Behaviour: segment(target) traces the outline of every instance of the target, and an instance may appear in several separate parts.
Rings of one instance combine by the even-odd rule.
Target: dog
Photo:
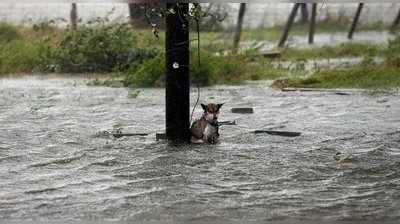
[[[211,103],[207,105],[201,104],[203,110],[203,114],[201,118],[193,122],[190,129],[191,133],[191,143],[207,143],[214,144],[218,142],[219,135],[219,131],[218,117],[220,109],[223,104],[215,104]]]

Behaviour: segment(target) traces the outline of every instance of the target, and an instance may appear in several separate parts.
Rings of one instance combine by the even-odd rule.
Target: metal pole
[[[246,3],[240,3],[240,6],[239,11],[237,24],[235,32],[233,47],[234,51],[237,52],[239,45],[241,34],[243,22],[245,12],[246,8]]]
[[[283,47],[288,37],[289,32],[296,16],[296,15],[301,3],[295,3],[289,16],[288,20],[286,24],[282,35],[278,44],[278,47]]]
[[[359,3],[357,11],[354,18],[348,35],[348,39],[352,39],[353,37],[354,32],[357,26],[360,15],[364,5],[364,3]]]
[[[173,8],[175,13],[169,13],[166,17],[166,136],[168,140],[181,143],[189,142],[190,138],[189,125],[189,112],[189,48],[189,25],[186,16],[188,13],[189,7],[189,3],[167,3],[167,8]]]
[[[309,37],[309,44],[313,44],[314,42],[315,25],[316,19],[317,7],[317,3],[312,3],[312,11],[310,24]]]
[[[399,25],[400,21],[400,9],[391,27],[391,30],[395,30],[398,25]]]

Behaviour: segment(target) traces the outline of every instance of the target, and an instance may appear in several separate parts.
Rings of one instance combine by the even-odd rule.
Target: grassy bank
[[[28,28],[20,26],[13,26],[8,24],[0,23],[0,74],[21,73],[31,72],[40,62],[40,58],[39,56],[42,49],[41,38],[41,32],[32,28]],[[54,30],[54,34],[56,33]]]
[[[373,63],[375,62],[368,57],[376,54],[375,50],[371,50],[371,55],[366,55],[362,64],[351,68],[343,69],[329,69],[314,71],[311,75],[304,77],[292,77],[288,80],[289,86],[293,87],[328,88],[352,88],[375,89],[400,88],[400,36],[388,43],[388,47],[379,51],[381,55],[384,59],[383,63],[379,64]]]
[[[360,66],[350,69],[335,69],[318,71],[306,78],[293,78],[289,79],[289,86],[292,87],[321,88],[349,88],[372,89],[388,89],[400,87],[400,69],[395,67],[380,65],[378,66]]]
[[[318,59],[336,58],[349,57],[375,57],[379,56],[381,57],[385,55],[386,47],[382,45],[359,43],[343,43],[337,46],[324,46],[316,48],[302,49],[289,48],[282,51],[281,59],[288,61],[300,61]]]
[[[60,29],[47,24],[39,24],[32,27],[8,25],[0,23],[0,74],[11,74],[36,72],[76,73],[96,73],[111,74],[110,79],[117,77],[126,86],[139,87],[164,86],[164,33],[160,32],[159,40],[154,36],[150,30],[137,30],[125,24],[109,26],[101,23],[88,26],[80,26],[78,30]],[[306,72],[301,69],[292,70],[277,68],[272,65],[273,61],[259,56],[254,56],[251,51],[239,55],[225,54],[230,48],[230,44],[223,45],[220,41],[224,38],[224,33],[206,32],[202,34],[201,66],[198,65],[197,50],[197,41],[191,41],[191,58],[190,62],[191,82],[195,85],[232,84],[239,84],[246,80],[276,79],[289,77],[289,84],[293,86],[335,88],[345,87],[366,88],[379,87],[379,88],[400,86],[397,80],[400,63],[400,37],[386,45],[375,45],[355,43],[346,43],[336,46],[327,46],[310,49],[284,49],[280,60],[296,62],[312,59],[348,57],[364,57],[367,64],[349,69],[335,69]],[[376,56],[384,57],[386,61],[378,66],[369,64],[371,58]],[[305,31],[304,25],[296,25],[293,32]],[[269,32],[279,34],[280,27],[270,28]],[[115,83],[109,81],[100,83],[96,81],[92,84],[102,84]],[[244,31],[244,39],[249,38],[248,31]],[[196,33],[191,33],[191,39],[196,39]],[[320,30],[325,30],[321,23]]]
[[[275,69],[269,62],[262,58],[252,58],[245,55],[229,55],[221,57],[206,51],[201,51],[201,65],[198,64],[197,50],[192,50],[190,58],[190,73],[191,83],[195,85],[205,86],[219,84],[240,84],[244,81],[249,80],[274,79],[283,76],[283,70]],[[133,64],[126,73],[121,73],[121,76],[125,77],[125,85],[134,87],[143,86],[163,86],[164,82],[165,66],[165,57],[163,53],[160,53],[157,57],[139,64]]]

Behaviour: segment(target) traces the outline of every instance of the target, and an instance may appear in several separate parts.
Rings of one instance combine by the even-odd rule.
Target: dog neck
[[[217,120],[213,121],[210,121],[206,119],[207,115],[207,112],[204,112],[201,118],[201,119],[205,121],[211,125],[214,126],[218,126],[218,121]]]

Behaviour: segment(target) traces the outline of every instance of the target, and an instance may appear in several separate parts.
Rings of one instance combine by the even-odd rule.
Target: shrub
[[[54,57],[57,71],[66,72],[111,72],[115,66],[124,67],[128,67],[128,64],[132,61],[134,56],[139,55],[134,52],[135,42],[135,36],[132,30],[129,26],[123,24],[115,25],[91,26],[84,26],[74,30],[68,29],[62,37],[56,49],[48,55]]]
[[[4,44],[9,42],[13,40],[19,39],[19,35],[18,31],[16,27],[9,24],[4,23],[0,23],[0,44]]]
[[[215,76],[218,76],[219,82],[235,84],[249,78],[249,74],[247,69],[248,67],[248,60],[246,56],[242,55],[227,55],[229,56],[222,57],[215,60]]]
[[[51,64],[47,60],[48,56],[44,57],[45,53],[49,52],[48,48],[54,48],[49,44],[51,43],[50,38],[43,38],[43,34],[37,36],[33,33],[38,32],[29,28],[15,26],[2,23],[4,24],[0,24],[0,74],[6,74],[30,72],[36,69],[41,70],[45,66],[42,64]]]
[[[388,89],[398,87],[400,84],[400,78],[399,74],[398,69],[381,65],[375,66],[358,66],[353,68],[347,69],[330,69],[318,71],[314,73],[310,76],[304,79],[298,78],[293,78],[289,80],[290,86],[297,87],[307,87],[330,88],[353,88],[376,89]]]
[[[204,86],[224,83],[225,84],[236,84],[252,78],[252,74],[256,74],[261,77],[265,77],[262,73],[261,68],[262,66],[249,65],[247,56],[239,55],[217,56],[208,52],[202,52],[201,57],[201,66],[199,66],[196,51],[191,51],[192,52],[190,59],[190,82],[194,85]],[[158,56],[152,59],[143,61],[142,63],[135,63],[131,65],[127,72],[125,80],[125,85],[134,87],[143,86],[147,87],[154,86],[164,86],[165,64],[165,54],[159,54]]]
[[[217,56],[211,52],[203,51],[200,57],[201,62],[199,66],[196,50],[192,50],[190,61],[190,81],[192,85],[196,85],[203,86],[221,84],[238,84],[246,80],[268,79],[275,78],[282,75],[282,73],[276,69],[269,63],[265,62],[265,59],[260,59],[255,63],[251,63],[249,57],[245,55],[237,55]],[[165,54],[160,54],[156,57],[142,62],[133,63],[128,70],[125,79],[125,85],[135,87],[142,86],[146,87],[155,86],[164,86],[165,64]]]
[[[157,86],[157,87],[164,86],[165,66],[165,53],[161,53],[152,59],[146,60],[141,62],[133,63],[127,71],[127,75],[125,81],[125,85],[135,87],[140,86],[144,87]],[[201,65],[199,68],[198,62],[193,53],[190,62],[190,82],[196,85],[204,86],[212,83],[215,79],[213,76],[213,69],[215,58],[212,58],[210,54],[206,54],[201,56]]]
[[[165,73],[165,65],[164,54],[160,54],[155,57],[151,59],[140,62],[136,62],[130,65],[124,83],[127,86],[135,87],[142,86],[140,87],[162,86],[162,80],[161,80]]]
[[[201,52],[200,61],[200,67],[197,55],[197,50],[193,50],[190,52],[194,52],[191,54],[190,63],[190,81],[193,85],[204,86],[210,85],[216,83],[217,79],[215,72],[215,64],[218,59],[216,57],[209,53],[205,52],[206,51]]]
[[[33,70],[40,61],[38,56],[39,52],[39,46],[34,43],[31,43],[20,40],[15,40],[1,46],[0,53],[0,74],[7,74],[14,73],[29,72]]]
[[[352,57],[364,57],[362,56],[374,57],[382,54],[382,46],[378,45],[367,44],[359,43],[343,43],[337,46],[323,46],[318,48],[304,49],[296,49],[290,48],[285,50],[282,55],[283,59],[288,60],[294,60],[298,61],[312,59],[329,58]]]

